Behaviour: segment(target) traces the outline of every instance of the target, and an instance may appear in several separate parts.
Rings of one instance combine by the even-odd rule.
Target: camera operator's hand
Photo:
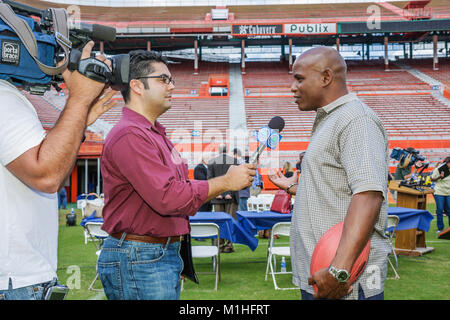
[[[118,91],[113,90],[109,88],[106,88],[102,93],[95,101],[88,114],[87,123],[86,125],[87,127],[94,123],[102,114],[112,108],[116,103],[116,101],[112,99],[114,95],[118,93]]]
[[[84,76],[77,71],[72,72],[67,68],[62,74],[67,87],[69,91],[69,99],[76,99],[81,104],[91,107],[93,102],[98,98],[105,88],[105,84],[88,78]],[[84,47],[82,51],[81,59],[86,59],[90,57],[92,50],[95,45],[93,41],[89,41]],[[104,55],[99,55],[95,58],[105,63],[111,70],[111,61],[107,59]]]

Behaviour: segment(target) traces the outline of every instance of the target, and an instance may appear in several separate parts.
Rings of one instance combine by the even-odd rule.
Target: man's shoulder
[[[123,119],[121,119],[110,131],[108,134],[107,138],[105,140],[105,144],[108,143],[108,144],[113,143],[115,142],[123,137],[130,136],[144,136],[145,134],[144,129],[136,125],[134,125],[128,121],[123,121]]]
[[[355,120],[363,118],[369,119],[382,126],[382,123],[376,112],[368,106],[361,100],[357,98],[353,100],[346,103],[339,108],[336,114],[336,121],[343,127],[347,126],[350,123]]]
[[[345,113],[350,115],[354,117],[358,117],[364,115],[370,115],[375,114],[374,111],[361,100],[358,98],[355,99],[350,101],[342,105],[340,109],[342,113]]]
[[[0,80],[0,94],[2,102],[0,105],[1,107],[0,109],[5,111],[14,108],[18,108],[22,107],[25,111],[33,111],[33,113],[37,113],[34,107],[28,99],[16,88],[3,83]]]

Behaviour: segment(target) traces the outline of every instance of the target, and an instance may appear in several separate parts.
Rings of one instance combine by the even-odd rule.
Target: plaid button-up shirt
[[[358,295],[358,283],[362,287],[366,298],[383,292],[387,269],[387,257],[390,247],[384,234],[387,218],[387,182],[389,157],[387,133],[375,112],[362,102],[353,94],[346,94],[328,105],[318,109],[313,127],[310,142],[302,163],[302,174],[297,192],[292,220],[290,241],[294,284],[310,293],[314,293],[313,287],[308,285],[311,257],[316,244],[322,235],[331,227],[344,220],[353,195],[364,191],[382,191],[384,199],[374,231],[371,236],[371,244],[369,260],[364,272],[353,285],[354,291],[345,299],[356,299]]]

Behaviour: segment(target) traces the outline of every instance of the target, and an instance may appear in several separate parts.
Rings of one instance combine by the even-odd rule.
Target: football
[[[323,235],[319,240],[316,245],[313,252],[310,265],[310,273],[311,277],[316,272],[321,269],[329,267],[331,262],[335,256],[340,240],[342,234],[344,222],[342,222],[332,227],[326,232]],[[351,274],[349,281],[350,284],[354,283],[363,272],[368,260],[370,251],[370,240],[369,240],[352,267]],[[314,284],[314,291],[317,292],[317,288]]]

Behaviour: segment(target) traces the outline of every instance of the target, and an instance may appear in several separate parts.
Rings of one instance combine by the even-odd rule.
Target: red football
[[[312,255],[310,267],[310,275],[312,275],[319,270],[330,266],[331,262],[335,256],[341,237],[344,223],[342,222],[332,227],[326,232],[323,235],[319,240],[316,245]],[[360,255],[355,262],[352,268],[349,283],[351,284],[356,281],[363,272],[369,258],[370,246],[370,240],[369,240]],[[315,284],[314,289],[317,293],[317,288]]]

